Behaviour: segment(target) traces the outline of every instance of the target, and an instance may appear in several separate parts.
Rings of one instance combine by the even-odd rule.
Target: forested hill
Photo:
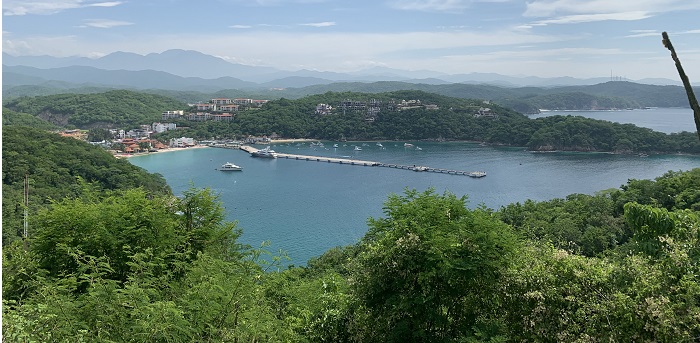
[[[92,146],[87,143],[71,138],[62,137],[56,134],[34,128],[4,125],[2,141],[2,208],[3,242],[16,236],[18,230],[22,228],[24,180],[26,175],[29,179],[30,209],[32,213],[47,205],[51,199],[57,200],[78,195],[84,186],[79,180],[93,184],[93,188],[100,190],[114,190],[141,187],[150,194],[169,194],[170,190],[162,176],[149,173],[125,160],[117,159],[102,148]]]
[[[665,86],[641,84],[623,81],[612,81],[595,85],[583,86],[549,87],[502,87],[493,85],[453,83],[447,84],[435,84],[387,81],[380,82],[340,82],[296,88],[283,88],[225,89],[209,92],[200,92],[201,87],[196,90],[175,90],[153,89],[137,91],[170,97],[183,102],[205,101],[212,98],[252,98],[273,100],[282,98],[293,99],[329,92],[354,92],[375,93],[390,92],[402,90],[418,90],[457,98],[490,100],[525,114],[536,113],[540,109],[580,110],[637,108],[648,107],[689,107],[683,86]],[[100,88],[62,83],[48,83],[40,86],[32,86],[28,85],[3,87],[3,97],[12,98],[19,96],[30,96],[63,93],[96,93]]]
[[[186,104],[172,98],[164,96],[126,90],[113,90],[102,93],[88,94],[61,94],[45,96],[27,97],[22,97],[10,100],[5,103],[4,107],[17,112],[32,114],[53,124],[65,127],[70,126],[83,128],[96,127],[117,127],[124,124],[131,125],[135,123],[151,123],[160,119],[162,112],[166,110],[182,109],[186,108]]]

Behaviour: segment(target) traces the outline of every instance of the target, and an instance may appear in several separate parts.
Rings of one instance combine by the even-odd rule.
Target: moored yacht
[[[269,146],[265,148],[251,153],[251,156],[255,157],[270,158],[277,158],[277,153],[273,150],[271,150],[270,146]]]
[[[242,167],[241,167],[230,162],[226,162],[226,163],[222,165],[219,169],[221,171],[242,171]]]

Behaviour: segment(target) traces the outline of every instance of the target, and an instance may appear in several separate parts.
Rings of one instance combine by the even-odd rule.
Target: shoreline
[[[203,145],[194,145],[194,146],[179,148],[170,148],[159,150],[155,152],[147,152],[127,154],[125,153],[114,153],[113,156],[122,159],[122,158],[127,159],[132,157],[145,156],[153,154],[168,153],[189,150],[193,149],[210,148],[209,146]]]

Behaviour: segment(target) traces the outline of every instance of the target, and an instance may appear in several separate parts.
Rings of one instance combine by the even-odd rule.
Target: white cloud
[[[112,20],[106,19],[84,19],[84,25],[80,26],[81,27],[105,28],[110,28],[114,27],[123,26],[133,25],[134,23],[123,21]]]
[[[321,22],[317,23],[310,23],[298,24],[302,26],[321,27],[325,27],[334,26],[337,24],[334,22]]]
[[[53,14],[66,10],[87,7],[111,7],[119,5],[123,3],[118,1],[106,2],[99,2],[80,0],[51,0],[45,1],[37,0],[33,1],[13,0],[5,0],[3,3],[3,15],[12,16],[10,15]]]
[[[232,25],[228,27],[231,27],[229,28],[240,29],[248,29],[253,27],[249,25]]]
[[[655,13],[671,12],[681,10],[700,9],[700,1],[676,0],[645,0],[625,1],[593,0],[535,0],[526,4],[526,10],[523,16],[530,17],[544,17],[563,16],[581,14],[604,14],[640,12]]]
[[[389,3],[390,7],[401,10],[435,12],[459,12],[470,6],[469,5],[469,1],[461,0],[396,0]]]
[[[661,37],[661,33],[656,30],[630,30],[631,34],[629,35],[624,36],[624,38],[637,38],[655,36]]]
[[[551,19],[542,20],[531,23],[531,25],[538,26],[553,24],[571,24],[593,22],[613,20],[620,21],[631,21],[645,19],[651,17],[651,15],[645,12],[641,12],[637,11],[637,12],[606,13],[590,14],[584,14],[563,16]]]
[[[117,6],[122,4],[122,2],[115,1],[113,2],[103,2],[99,3],[87,4],[86,7],[112,7]]]

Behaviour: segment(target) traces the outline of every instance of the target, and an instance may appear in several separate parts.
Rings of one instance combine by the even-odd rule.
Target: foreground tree
[[[458,198],[452,194],[437,195],[430,190],[425,192],[408,191],[403,196],[391,195],[385,205],[385,218],[370,220],[369,231],[360,243],[361,251],[357,258],[352,277],[356,299],[355,318],[358,322],[354,336],[361,341],[375,341],[396,342],[400,341],[427,342],[450,341],[460,337],[490,337],[497,334],[499,325],[496,310],[498,306],[493,292],[501,275],[508,267],[519,248],[516,238],[508,226],[493,218],[490,212],[482,209],[470,210],[466,207],[466,198]]]
[[[49,209],[41,211],[33,226],[35,230],[27,250],[17,241],[3,251],[3,336],[12,342],[47,341],[158,341],[171,342],[194,341],[251,341],[271,339],[281,341],[294,340],[294,334],[279,322],[261,295],[261,282],[264,271],[257,260],[261,253],[235,242],[240,233],[233,223],[224,221],[223,208],[211,191],[190,189],[180,200],[169,196],[150,197],[142,190],[119,191],[105,196],[88,192],[78,199],[66,199],[53,203]]]

